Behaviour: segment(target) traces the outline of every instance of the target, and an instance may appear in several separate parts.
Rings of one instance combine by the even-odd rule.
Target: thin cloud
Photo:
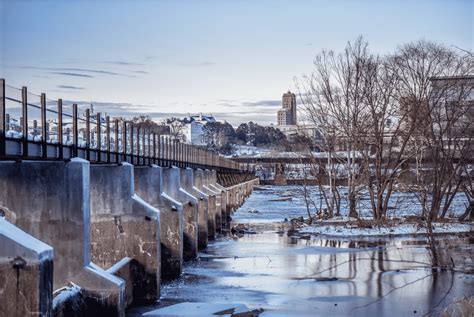
[[[94,76],[90,75],[77,73],[65,72],[48,72],[51,74],[61,75],[66,76],[79,77],[90,78],[94,78]]]
[[[120,61],[105,61],[104,63],[116,65],[123,66],[145,66],[145,64],[141,63],[132,62]]]
[[[179,65],[183,67],[204,67],[211,66],[215,65],[215,63],[210,61],[205,61],[201,62],[192,62],[180,63]]]
[[[149,72],[147,71],[139,70],[136,70],[132,71],[133,73],[142,74],[149,74]]]
[[[61,89],[79,90],[83,90],[86,88],[76,86],[66,85],[58,85],[57,87]]]

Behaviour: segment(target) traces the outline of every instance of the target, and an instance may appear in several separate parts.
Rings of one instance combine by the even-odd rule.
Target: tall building
[[[290,91],[283,94],[282,99],[282,109],[279,110],[277,116],[277,121],[279,126],[297,125],[297,121],[296,100],[296,95]]]

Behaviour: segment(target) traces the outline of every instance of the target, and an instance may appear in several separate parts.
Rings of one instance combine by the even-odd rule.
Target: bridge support
[[[207,224],[208,240],[214,240],[216,233],[216,223],[217,197],[215,192],[211,190],[206,186],[206,182],[205,171],[201,169],[197,169],[194,175],[195,179],[194,180],[194,185],[201,191],[207,195],[208,201],[208,213]]]
[[[217,174],[216,170],[211,170],[210,177],[210,187],[219,193],[220,193],[221,199],[221,226],[223,226],[227,225],[228,221],[227,208],[227,192],[226,188],[221,185],[217,182]]]
[[[215,211],[215,197],[205,190],[203,185],[204,173],[202,169],[195,169],[197,170],[192,170],[193,174],[193,187],[197,195],[202,198],[205,203],[206,209],[198,214],[198,248],[201,249],[205,248],[208,244],[210,227],[209,226],[209,219],[212,218],[212,215]]]
[[[199,171],[194,171],[190,168],[181,169],[181,185],[183,189],[197,199],[198,212],[197,219],[197,227],[198,249],[202,249],[207,246],[208,236],[207,238],[208,232],[207,226],[208,218],[208,211],[209,197],[195,186],[196,179],[195,175]]]
[[[126,281],[126,304],[144,304],[154,302],[160,295],[160,214],[158,210],[147,203],[134,193],[134,170],[132,165],[124,162],[120,165],[90,165],[91,231],[91,256],[94,263],[120,277]]]
[[[69,162],[50,162],[24,161],[20,163],[4,161],[0,163],[0,205],[11,211],[12,223],[24,231],[54,248],[54,270],[53,289],[59,289],[71,283],[78,285],[81,289],[82,307],[83,314],[107,314],[123,316],[125,311],[123,299],[124,293],[124,281],[95,266],[90,259],[89,163],[81,159],[73,159]],[[57,307],[52,307],[56,311],[61,309],[61,301],[56,301]]]
[[[212,220],[214,224],[215,232],[221,232],[222,230],[222,206],[221,208],[222,200],[220,190],[218,190],[213,186],[212,181],[212,171],[207,169],[204,172],[203,184],[204,188],[216,197],[214,216]]]
[[[180,276],[182,270],[183,252],[183,207],[181,203],[172,197],[165,191],[164,184],[163,169],[158,166],[154,165],[150,167],[135,167],[134,171],[135,175],[135,190],[137,194],[154,207],[160,210],[160,233],[161,255],[161,280],[169,280]]]
[[[182,187],[181,182],[182,177],[180,168],[172,166],[174,167],[163,169],[163,179],[164,191],[170,196],[182,204],[184,220],[183,227],[183,260],[191,260],[197,258],[198,252],[198,199],[193,196]],[[187,178],[185,174],[183,178]]]

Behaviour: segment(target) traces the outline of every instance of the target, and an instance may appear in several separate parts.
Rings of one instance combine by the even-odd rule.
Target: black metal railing
[[[223,157],[206,149],[172,139],[169,135],[162,135],[155,133],[144,125],[121,118],[112,118],[99,112],[93,113],[92,109],[85,105],[79,106],[75,103],[67,104],[61,99],[54,100],[48,99],[44,93],[38,95],[30,93],[26,87],[18,88],[6,85],[5,79],[0,79],[0,159],[5,160],[19,159],[40,160],[67,160],[78,156],[93,163],[117,163],[126,162],[136,165],[148,165],[155,164],[166,167],[172,166],[216,169],[220,171],[239,172],[247,172],[246,165]]]

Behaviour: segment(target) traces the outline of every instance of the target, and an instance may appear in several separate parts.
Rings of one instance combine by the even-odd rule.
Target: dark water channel
[[[263,316],[416,316],[431,315],[460,297],[474,295],[473,255],[474,244],[472,236],[454,237],[439,237],[440,249],[450,250],[449,255],[455,264],[455,270],[432,272],[430,266],[430,258],[425,239],[421,237],[327,239],[316,236],[294,238],[277,230],[266,222],[268,226],[258,226],[258,233],[238,237],[220,236],[200,254],[199,260],[187,263],[181,278],[169,284],[163,284],[161,300],[155,305],[132,310],[129,316],[137,316],[141,313],[180,302],[241,303],[251,308],[264,308]]]

